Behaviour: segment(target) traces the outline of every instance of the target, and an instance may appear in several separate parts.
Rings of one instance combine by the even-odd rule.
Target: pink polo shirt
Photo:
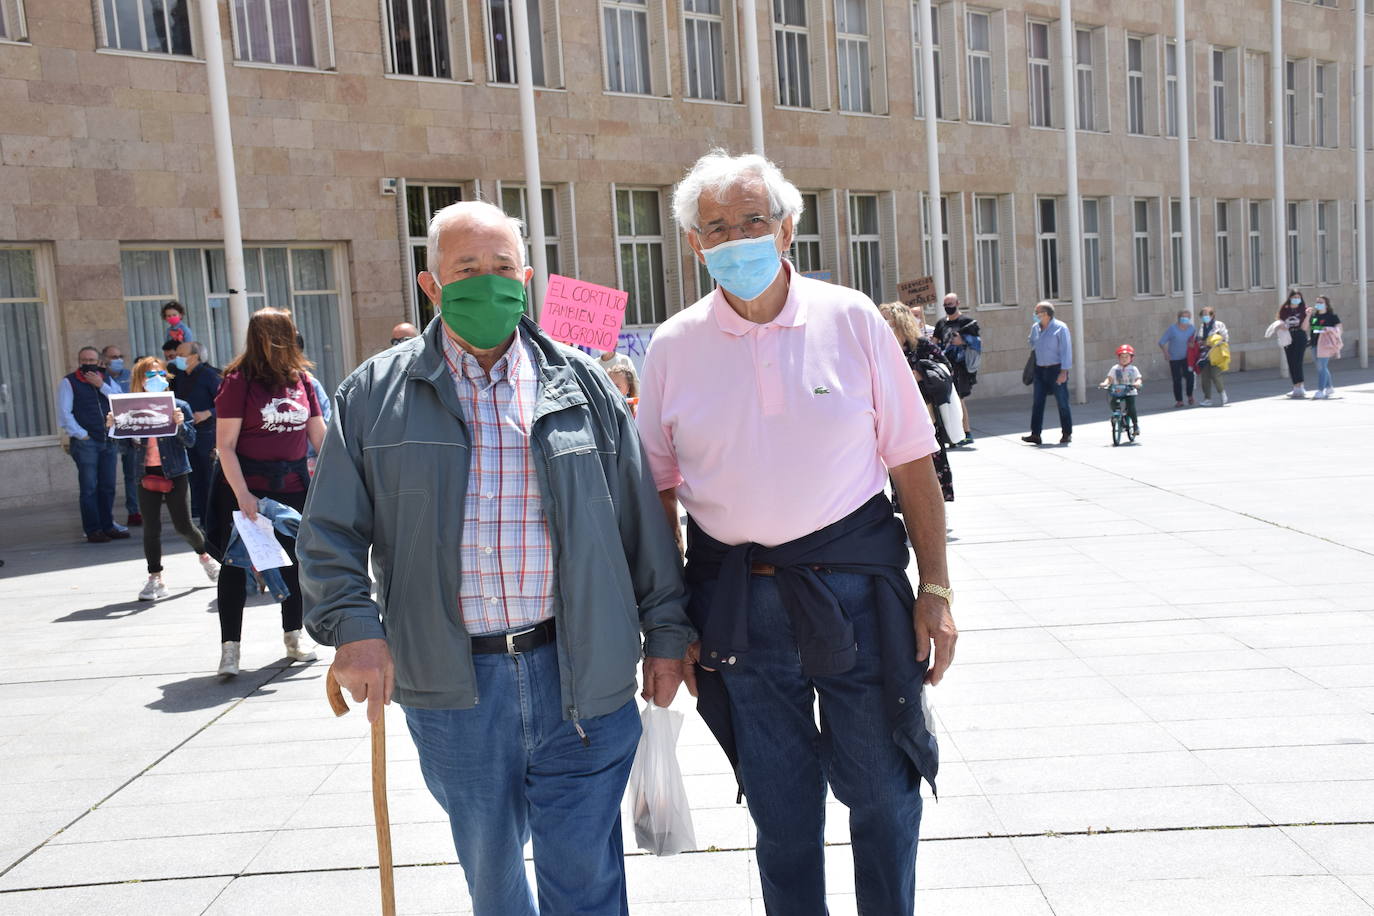
[[[703,530],[723,543],[773,546],[807,535],[846,516],[883,489],[889,469],[938,451],[933,425],[896,338],[870,299],[857,291],[790,273],[790,287],[785,307],[775,319],[761,326],[739,317],[718,290],[667,320],[653,335],[643,366],[638,426],[658,490],[676,489],[680,501]]]

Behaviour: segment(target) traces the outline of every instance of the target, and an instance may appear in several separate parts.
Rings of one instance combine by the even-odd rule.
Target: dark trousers
[[[149,575],[162,573],[161,508],[166,505],[175,531],[199,554],[206,552],[203,533],[192,522],[189,507],[189,497],[190,475],[185,474],[174,478],[172,491],[164,493],[138,487],[138,509],[143,518],[142,539]]]
[[[1189,369],[1186,359],[1169,359],[1173,391],[1176,402],[1182,402],[1184,398],[1184,391],[1186,383],[1186,394],[1188,398],[1192,398],[1194,393],[1194,373]]]
[[[213,454],[216,446],[215,423],[213,419],[196,426],[197,437],[194,446],[186,451],[191,468],[190,487],[190,509],[192,517],[205,521],[205,511],[212,483],[214,459]]]
[[[1284,348],[1290,378],[1294,387],[1304,384],[1304,372],[1303,363],[1308,343],[1307,333],[1299,329],[1291,329],[1291,344]]]
[[[69,452],[78,470],[79,500],[83,528],[86,535],[110,531],[114,528],[113,509],[116,487],[116,476],[118,459],[117,444],[114,440],[73,439],[69,443]]]
[[[1045,404],[1048,396],[1052,391],[1057,404],[1062,434],[1067,437],[1072,431],[1072,420],[1067,383],[1058,383],[1057,379],[1061,369],[1059,364],[1047,366],[1037,366],[1035,370],[1031,424],[1032,435],[1040,436],[1043,426],[1043,419]]]
[[[223,565],[217,584],[217,601],[222,641],[240,641],[247,593],[247,571],[241,567]],[[279,569],[290,594],[280,605],[283,632],[301,629],[303,610],[298,573],[299,568],[296,556],[296,540],[277,532],[276,536],[291,559],[291,565]],[[231,487],[219,476],[214,482],[210,498],[213,502],[214,531],[209,532],[209,539],[221,554],[228,541],[229,531],[233,524],[232,513],[239,508]],[[269,498],[301,511],[305,507],[306,491],[287,493],[253,489],[251,493],[260,498]]]

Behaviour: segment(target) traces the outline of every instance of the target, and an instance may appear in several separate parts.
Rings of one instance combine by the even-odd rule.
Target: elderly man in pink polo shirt
[[[952,660],[956,637],[946,563],[943,502],[930,456],[938,450],[932,424],[898,344],[871,301],[857,291],[801,277],[781,255],[791,244],[803,197],[772,163],[756,155],[732,157],[716,149],[698,161],[674,192],[675,218],[718,285],[713,293],[668,320],[654,335],[644,362],[638,423],[652,472],[674,531],[679,499],[688,512],[687,568],[689,612],[702,637],[688,654],[696,666],[700,711],[731,759],[757,828],[757,856],[767,911],[778,916],[825,914],[824,825],[826,786],[849,808],[858,908],[864,914],[912,913],[922,777],[934,785],[938,755],[923,688],[938,683]],[[890,474],[899,491],[920,575],[917,589],[905,572],[910,556],[883,486]],[[819,729],[812,709],[819,697]]]

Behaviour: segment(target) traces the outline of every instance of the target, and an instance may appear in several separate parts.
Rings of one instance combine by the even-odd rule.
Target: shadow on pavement
[[[54,619],[53,623],[64,622],[84,622],[111,619],[122,619],[153,608],[159,602],[135,599],[108,604],[101,607],[76,610],[62,617]],[[171,594],[161,600],[166,601],[184,597],[213,586],[190,587]],[[215,611],[212,603],[211,612]]]
[[[233,700],[242,699],[254,694],[264,696],[276,693],[271,684],[288,680],[318,680],[323,678],[323,671],[310,671],[315,663],[293,664],[287,659],[283,658],[277,662],[253,671],[245,671],[236,677],[225,677],[214,674],[193,677],[157,686],[164,696],[145,706],[149,709],[174,714],[214,708]],[[321,704],[325,702],[321,689]]]

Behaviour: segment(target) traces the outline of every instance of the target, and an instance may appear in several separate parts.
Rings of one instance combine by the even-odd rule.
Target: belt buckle
[[[505,636],[507,654],[514,656],[522,653],[515,648],[514,640],[519,637],[533,632],[538,629],[538,624],[519,631],[507,633]]]

